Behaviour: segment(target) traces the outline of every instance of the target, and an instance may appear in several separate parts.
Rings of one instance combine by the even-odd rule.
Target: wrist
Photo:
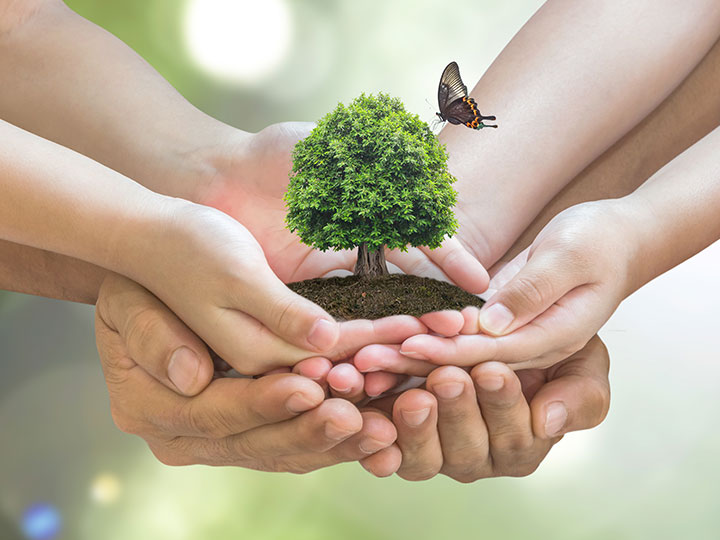
[[[619,239],[622,244],[626,266],[624,270],[625,277],[622,289],[623,299],[643,286],[654,277],[653,270],[656,254],[659,223],[651,208],[645,202],[632,194],[628,196],[603,202],[608,203],[613,209],[613,223],[623,231]]]
[[[217,129],[210,135],[193,145],[184,145],[182,150],[178,149],[174,153],[173,162],[162,176],[168,184],[154,191],[200,204],[207,205],[213,194],[221,190],[244,155],[253,135],[218,122]]]
[[[171,238],[175,238],[183,234],[182,220],[181,216],[188,206],[196,206],[191,203],[179,198],[170,197],[147,191],[133,214],[123,221],[112,234],[109,240],[108,261],[105,267],[145,285],[152,279],[151,274],[158,266],[155,261],[162,256],[163,250]]]

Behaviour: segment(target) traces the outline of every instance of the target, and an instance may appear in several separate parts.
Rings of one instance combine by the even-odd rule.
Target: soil
[[[288,284],[289,288],[319,305],[336,318],[342,320],[365,319],[377,319],[391,315],[406,314],[416,316],[440,310],[459,310],[469,305],[480,307],[484,304],[483,300],[454,285],[434,279],[402,274],[393,274],[372,278],[353,276],[312,279]]]

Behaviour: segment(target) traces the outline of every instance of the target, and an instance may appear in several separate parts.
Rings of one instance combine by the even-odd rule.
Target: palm
[[[312,128],[313,124],[288,122],[271,126],[252,136],[241,151],[234,151],[240,156],[232,159],[227,173],[223,175],[218,192],[214,194],[212,204],[238,220],[250,231],[260,244],[271,268],[285,283],[320,276],[337,269],[352,269],[355,257],[352,252],[317,251],[301,243],[297,236],[289,231],[285,226],[286,206],[283,198],[287,188],[291,166],[291,153],[296,142],[307,135]]]
[[[242,223],[261,245],[270,266],[277,276],[286,283],[325,275],[334,270],[352,270],[356,261],[355,251],[333,251],[321,252],[301,243],[298,237],[286,228],[285,217],[287,212],[284,196],[288,187],[292,151],[297,141],[309,134],[314,125],[310,123],[288,122],[273,125],[246,139],[219,157],[221,162],[227,163],[212,194],[206,198],[206,203],[224,211]],[[449,280],[470,291],[479,292],[486,288],[487,274],[477,260],[464,250],[456,239],[451,239],[445,243],[443,248],[432,251],[412,247],[406,252],[397,251],[386,252],[387,258],[403,272]]]

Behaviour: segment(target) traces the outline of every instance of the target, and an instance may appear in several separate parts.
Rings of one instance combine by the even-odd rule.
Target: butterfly
[[[487,127],[497,128],[497,125],[485,125],[482,120],[495,120],[496,116],[484,116],[479,113],[475,100],[468,96],[467,88],[462,81],[457,62],[452,62],[443,70],[438,89],[438,100],[440,112],[436,113],[440,119],[457,125],[462,124],[470,128],[478,130]]]

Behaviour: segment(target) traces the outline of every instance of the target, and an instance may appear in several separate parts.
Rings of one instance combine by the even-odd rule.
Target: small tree
[[[298,143],[293,151],[293,166],[289,187],[285,199],[288,204],[287,224],[292,232],[297,232],[302,242],[321,250],[359,248],[355,275],[376,276],[388,273],[383,248],[406,250],[408,245],[438,248],[445,235],[453,235],[458,225],[452,211],[457,195],[450,184],[456,180],[447,170],[447,153],[427,125],[416,115],[407,112],[399,99],[380,93],[377,97],[363,94],[346,107],[342,104],[322,119],[308,137]]]

